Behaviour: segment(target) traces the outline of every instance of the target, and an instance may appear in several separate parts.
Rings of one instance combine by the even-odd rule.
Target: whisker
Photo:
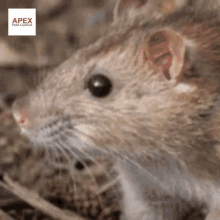
[[[63,146],[62,147],[72,154],[73,156],[77,158],[77,160],[81,162],[83,165],[88,171],[92,179],[96,186],[97,190],[98,190],[98,184],[96,179],[91,171],[91,170],[83,160],[79,160],[81,159],[76,155],[78,154],[76,154],[70,149],[69,148],[67,144],[61,144],[61,143],[59,144]],[[102,208],[103,208],[102,205],[102,201],[100,196],[98,196],[98,199]]]
[[[82,150],[84,149],[77,148],[78,152],[79,151],[89,159],[100,168],[102,169],[109,181],[110,182],[112,182],[112,178],[111,177],[104,167],[103,165],[102,165],[85,151]],[[116,187],[115,185],[114,190],[116,193]],[[97,149],[99,149],[98,146]],[[113,155],[110,156],[113,157]],[[115,183],[115,180],[114,181]]]
[[[71,174],[72,178],[73,176],[73,182],[74,180],[74,176],[73,167],[74,163],[70,158],[70,157],[63,149],[58,140],[56,141],[54,141],[54,143],[56,147],[55,148],[59,149],[68,161],[69,167]]]
[[[70,163],[73,164],[72,159],[71,161],[67,155],[66,157],[66,152],[62,151],[62,148],[63,147],[59,147],[59,149],[61,152],[62,153],[64,154],[67,159],[69,163],[68,162],[69,166],[68,167],[71,174],[71,175],[73,182],[73,192],[76,200],[77,199],[79,198],[79,194],[77,188],[77,177],[73,171],[73,169],[71,169],[75,166],[71,166]],[[79,211],[77,206],[77,212]],[[67,169],[67,167],[64,168]],[[58,150],[57,147],[56,149]]]
[[[71,128],[67,128],[65,131],[65,135],[66,134],[71,137],[73,136],[77,138],[79,141],[77,144],[79,143],[83,148],[87,148],[89,147],[85,145],[87,144],[88,145],[90,144],[84,143],[86,142],[81,142],[81,141],[77,135],[76,137],[76,131],[81,134],[85,135],[83,132],[74,127],[75,128],[69,129]],[[94,145],[91,146],[91,147],[98,150],[100,152],[104,153],[104,155],[108,154],[109,152],[109,151],[103,148],[100,148]],[[78,147],[77,149],[79,150]]]
[[[116,153],[118,159],[124,159],[124,162],[128,161],[129,162],[136,166],[138,169],[142,170],[146,173],[148,173],[146,174],[152,178],[154,178],[156,177],[144,168],[137,162],[133,159],[129,157],[129,156],[124,153],[119,153],[119,151],[115,149],[111,149]]]
[[[54,142],[58,150],[59,149],[61,151],[68,161],[69,166],[69,170],[73,181],[73,188],[74,196],[76,200],[81,197],[79,195],[79,193],[78,195],[77,184],[77,177],[73,171],[74,166],[73,166],[74,164],[72,160],[70,159],[68,154],[63,150],[62,146],[59,145],[61,144],[57,141],[55,142]],[[78,212],[78,207],[77,210]]]
[[[51,146],[51,153],[55,155],[55,160],[54,160],[56,163],[56,157],[59,163],[60,165],[61,163],[61,159],[59,155],[58,149],[55,147]],[[63,165],[58,167],[59,171],[59,173],[58,177],[61,179],[62,179],[62,174],[61,170],[63,167]]]
[[[101,168],[108,179],[110,183],[112,182],[112,177],[109,174],[104,167],[104,166],[97,162],[97,160],[96,160],[85,151],[79,147],[76,149],[81,153],[86,156],[86,158],[90,159],[91,161],[99,167]],[[78,139],[77,146],[82,146],[82,148],[86,148],[85,145],[87,143],[81,142],[82,141],[78,138],[80,137],[75,136],[74,132],[72,130],[68,130],[71,132],[69,133],[65,131],[65,134],[72,136],[70,137],[74,136],[75,138],[73,139]],[[98,150],[105,153],[104,155],[107,156],[105,155],[109,154],[109,151],[103,149],[95,146],[91,146]],[[114,184],[111,185],[114,185],[113,191],[116,192],[115,195],[117,194],[117,186]],[[115,184],[117,181],[117,179],[113,181]],[[73,150],[69,148],[69,151]],[[113,155],[110,156],[113,157]],[[100,193],[100,190],[99,191]]]
[[[42,151],[45,152],[45,156],[47,161],[50,161],[51,151],[50,150],[51,146],[49,145],[46,147],[42,146],[40,147],[44,150]]]

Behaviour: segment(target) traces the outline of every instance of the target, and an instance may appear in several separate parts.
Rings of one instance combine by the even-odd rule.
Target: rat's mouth
[[[39,148],[47,150],[56,151],[62,154],[71,155],[76,158],[79,159],[78,157],[89,158],[92,154],[87,152],[96,152],[97,155],[99,150],[95,150],[97,149],[87,135],[83,125],[81,126],[77,126],[73,119],[67,117],[62,119],[55,116],[48,116],[43,120],[39,123],[33,127],[28,125],[32,121],[25,121],[25,123],[18,123],[22,134],[28,138],[33,146]]]
[[[103,151],[103,149],[95,150],[99,148],[93,142],[91,138],[95,136],[96,131],[94,130],[94,126],[90,126],[82,123],[77,124],[73,118],[68,115],[55,114],[49,115],[47,111],[44,115],[41,111],[40,114],[35,114],[35,111],[30,111],[28,105],[22,104],[26,100],[22,100],[14,106],[13,114],[16,121],[19,126],[21,133],[28,138],[33,146],[37,149],[43,149],[51,151],[56,151],[63,154],[71,155],[77,158],[77,156],[81,154],[88,157],[92,154],[87,152],[94,152]],[[79,117],[76,118],[79,120]]]

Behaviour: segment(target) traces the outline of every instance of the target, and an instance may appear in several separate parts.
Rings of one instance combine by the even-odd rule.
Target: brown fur
[[[182,4],[167,13],[152,11],[152,1],[148,2],[140,8],[126,7],[120,14],[116,13],[115,21],[109,34],[87,48],[81,50],[50,74],[36,92],[31,93],[24,101],[18,101],[14,108],[14,114],[18,121],[24,109],[30,111],[30,116],[26,115],[26,120],[19,123],[25,133],[36,146],[53,149],[62,153],[68,152],[80,158],[76,151],[93,160],[97,157],[96,150],[110,152],[115,158],[115,166],[124,197],[122,205],[126,219],[144,220],[159,219],[181,219],[182,215],[187,212],[186,208],[181,208],[182,200],[197,208],[205,205],[212,214],[220,205],[220,178],[219,146],[219,122],[214,121],[213,114],[218,116],[219,106],[219,90],[220,26],[217,15],[212,4],[206,11],[202,4],[205,0],[200,3],[196,0],[194,5]],[[113,84],[113,90],[110,95],[104,98],[96,98],[91,95],[86,87],[88,79],[95,73],[105,74]],[[172,37],[163,39],[165,51],[157,54],[160,59],[165,52],[169,53],[169,66],[156,61],[149,55],[148,46],[150,37],[160,32],[167,36],[171,33],[178,36],[175,41]],[[183,68],[176,68],[170,78],[165,74],[165,70],[169,72],[174,65],[176,59],[182,64]],[[167,211],[163,206],[167,201],[175,206]],[[214,215],[210,214],[207,219],[211,220]],[[155,200],[162,205],[154,205]],[[176,51],[171,49],[174,44]],[[178,53],[184,49],[184,54]],[[178,205],[180,211],[175,210]]]

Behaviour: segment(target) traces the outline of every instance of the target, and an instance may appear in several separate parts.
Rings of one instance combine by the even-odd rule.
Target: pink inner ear
[[[161,73],[169,80],[171,79],[171,75],[170,74],[169,69],[172,63],[172,57],[170,53],[171,52],[168,52],[164,54],[154,61],[156,66],[157,66],[161,68]]]
[[[148,54],[148,58],[157,66],[160,71],[160,73],[168,79],[168,80],[176,78],[181,74],[181,70],[183,65],[185,49],[182,37],[177,34],[176,32],[166,31],[161,31],[152,35],[147,42],[147,49],[146,53]]]
[[[150,55],[149,59],[160,69],[162,75],[163,74],[169,81],[171,78],[171,76],[169,72],[169,69],[171,65],[172,61],[172,56],[168,48],[168,44],[165,40],[165,42],[160,43],[156,45],[153,45],[149,46],[149,55]]]

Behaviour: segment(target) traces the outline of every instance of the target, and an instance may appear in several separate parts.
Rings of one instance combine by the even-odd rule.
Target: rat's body
[[[178,8],[168,13],[150,12],[148,16],[143,13],[140,1],[128,1],[139,6],[139,9],[123,8],[126,1],[120,1],[117,7],[121,6],[120,10],[115,10],[118,26],[114,26],[110,34],[89,47],[81,50],[56,70],[53,75],[49,75],[38,90],[27,97],[17,102],[14,108],[14,116],[34,145],[70,153],[80,158],[81,154],[91,159],[90,153],[95,149],[101,151],[105,150],[115,156],[115,166],[123,194],[123,202],[124,218],[130,220],[180,219],[188,209],[181,205],[187,203],[195,207],[207,207],[209,211],[208,219],[217,219],[220,202],[220,180],[219,120],[219,98],[220,86],[219,82],[220,74],[220,27],[217,14],[209,9],[204,16],[205,9],[200,13],[194,8],[189,9],[188,5],[181,4]],[[116,15],[120,11],[124,12],[122,16]],[[96,154],[92,153],[94,160]]]

